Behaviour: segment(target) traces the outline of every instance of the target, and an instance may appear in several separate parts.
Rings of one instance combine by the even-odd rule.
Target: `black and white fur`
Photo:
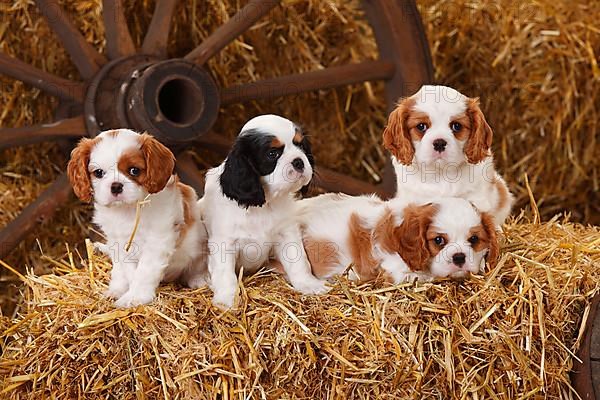
[[[298,193],[305,190],[312,178],[314,162],[309,142],[297,125],[287,119],[274,115],[261,115],[250,120],[243,127],[226,160],[220,165],[207,172],[204,197],[200,202],[209,238],[209,260],[208,265],[214,297],[213,304],[226,308],[233,307],[238,287],[236,271],[243,267],[245,272],[252,272],[273,260],[279,262],[293,287],[300,292],[307,294],[324,293],[327,289],[323,282],[314,277],[303,246],[300,229],[293,217],[294,204]]]

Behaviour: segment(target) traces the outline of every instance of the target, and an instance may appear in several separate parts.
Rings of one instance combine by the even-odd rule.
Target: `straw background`
[[[245,380],[216,371],[201,379],[212,379],[206,391],[235,389],[257,379],[270,397],[307,397],[313,394],[289,389],[310,381],[316,394],[363,395],[370,385],[382,396],[397,382],[399,395],[410,395],[416,378],[422,394],[492,396],[479,386],[496,376],[497,394],[506,387],[506,399],[526,394],[567,397],[570,352],[576,349],[582,313],[597,288],[598,227],[564,223],[559,218],[542,225],[515,222],[508,226],[506,251],[526,258],[534,263],[509,255],[501,270],[463,285],[431,284],[423,292],[399,288],[385,294],[372,293],[372,287],[346,289],[343,283],[324,300],[301,299],[262,276],[248,282],[248,299],[240,313],[215,320],[207,292],[182,293],[164,289],[157,310],[187,326],[186,330],[148,311],[120,314],[97,298],[107,278],[105,260],[99,260],[90,278],[83,238],[90,235],[90,207],[71,199],[50,223],[41,226],[5,261],[16,269],[35,271],[24,290],[15,274],[0,268],[1,314],[11,318],[18,310],[24,319],[15,326],[8,318],[0,318],[2,339],[4,387],[31,388],[31,382],[70,382],[73,395],[87,383],[103,398],[116,378],[132,389],[140,385],[154,398],[182,387],[195,394],[198,375],[158,388],[156,378],[167,372],[171,378],[209,366],[240,374],[235,362],[252,364]],[[566,211],[573,222],[600,224],[598,116],[600,105],[599,30],[600,2],[560,0],[514,1],[418,0],[432,52],[437,81],[481,99],[483,110],[495,132],[494,151],[497,165],[518,199],[515,213],[531,204],[523,177],[527,174],[542,219],[548,221],[557,213]],[[215,78],[222,86],[376,58],[377,48],[357,0],[288,0],[208,63]],[[382,83],[367,83],[344,88],[228,107],[222,110],[214,130],[232,138],[245,120],[261,112],[280,113],[303,124],[311,133],[318,163],[372,182],[379,180],[386,158],[381,145],[381,132],[386,120]],[[0,50],[57,75],[78,80],[78,73],[30,0],[0,3]],[[0,151],[0,227],[8,223],[66,168],[65,154],[54,144]],[[183,56],[246,2],[237,0],[179,1],[170,36],[169,56]],[[52,121],[56,100],[19,82],[0,76],[0,126],[13,127]],[[104,47],[100,0],[60,0],[86,38],[100,50]],[[125,6],[135,43],[140,44],[154,8],[153,1],[133,0]],[[240,320],[256,324],[249,331],[268,338],[268,350],[257,356],[233,328]],[[160,341],[153,329],[167,336],[173,327],[173,339],[201,355],[201,365],[181,364],[155,353],[186,357],[182,349]],[[324,341],[364,374],[352,374],[353,368],[328,351],[320,350],[318,360],[299,360],[308,341],[321,350]],[[114,374],[104,371],[93,377],[86,371],[75,377],[86,360],[111,360],[117,363]],[[127,336],[142,370],[135,374],[114,341]],[[284,305],[319,338],[316,345],[275,301]],[[280,378],[258,373],[258,366],[272,372],[279,356],[288,352],[294,357],[279,366]],[[393,308],[386,323],[400,331],[395,339],[378,325],[387,306]],[[51,378],[40,369],[46,363],[64,364],[66,372]],[[87,318],[108,313],[107,320],[80,331],[76,326]],[[498,309],[469,335],[460,327],[472,328],[495,303]],[[218,160],[197,150],[197,163],[203,168]],[[34,340],[48,352],[39,355],[28,343]],[[420,363],[412,362],[404,345],[411,348]],[[365,359],[366,348],[375,351],[376,359]],[[450,314],[423,311],[423,304]],[[241,360],[233,361],[231,348],[239,350]],[[50,386],[35,386],[49,397]],[[141,322],[141,336],[144,340],[133,337]],[[544,361],[547,374],[543,375],[537,367]],[[94,349],[83,356],[80,345]],[[507,354],[483,362],[491,354]],[[260,299],[268,291],[274,299]],[[348,319],[338,328],[340,315]],[[326,385],[339,381],[340,389]],[[22,302],[21,289],[28,302]]]

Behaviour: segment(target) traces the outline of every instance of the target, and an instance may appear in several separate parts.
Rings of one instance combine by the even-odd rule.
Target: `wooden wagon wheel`
[[[281,2],[277,0],[251,0],[198,46],[182,58],[166,59],[168,34],[176,0],[157,0],[153,16],[141,48],[135,49],[119,0],[103,0],[103,17],[106,34],[106,55],[101,54],[84,39],[55,0],[35,0],[37,6],[67,51],[84,81],[77,82],[61,78],[35,68],[21,61],[0,53],[0,72],[60,98],[62,107],[57,114],[60,119],[52,123],[26,127],[0,129],[0,149],[9,147],[97,135],[102,130],[127,127],[137,131],[148,131],[175,150],[194,143],[225,154],[231,143],[225,138],[210,132],[220,106],[252,100],[270,98],[376,80],[384,80],[388,108],[401,96],[414,91],[432,79],[432,64],[424,31],[414,0],[364,0],[363,4],[368,20],[374,31],[380,55],[378,60],[333,67],[306,73],[289,75],[225,88],[219,88],[206,68],[206,62]],[[66,174],[62,175],[0,233],[0,258],[4,257],[38,224],[52,215],[71,193]],[[393,173],[386,173],[383,186],[374,186],[324,168],[318,168],[320,177],[317,184],[326,190],[341,191],[353,194],[371,192],[390,194],[395,186]],[[192,161],[182,153],[177,158],[178,174],[201,193],[204,180]]]

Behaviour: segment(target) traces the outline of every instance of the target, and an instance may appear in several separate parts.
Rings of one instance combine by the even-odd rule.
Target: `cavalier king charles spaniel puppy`
[[[401,101],[390,115],[383,135],[384,145],[391,153],[397,180],[397,189],[396,196],[410,202],[440,196],[462,197],[474,203],[477,208],[492,215],[498,228],[509,215],[513,201],[513,197],[502,177],[495,171],[491,149],[493,133],[480,108],[478,99],[469,98],[449,87],[425,85],[416,94]]]
[[[106,295],[116,299],[117,307],[127,307],[150,303],[160,282],[179,280],[193,288],[203,286],[207,283],[206,249],[207,239],[205,229],[200,217],[196,194],[192,188],[179,182],[174,173],[175,159],[170,150],[148,134],[139,134],[126,129],[104,131],[93,139],[83,138],[72,152],[68,167],[68,174],[75,193],[83,202],[94,202],[94,223],[98,225],[106,236],[107,244],[95,243],[97,248],[112,259],[111,279]],[[136,229],[136,209],[140,201],[146,204],[140,205],[139,222]]]
[[[417,279],[427,281],[439,277],[461,279],[481,271],[486,254],[489,263],[493,266],[498,255],[498,245],[494,220],[489,214],[477,210],[469,201],[459,198],[438,198],[427,204],[412,204],[402,207],[396,199],[383,201],[373,195],[355,197],[338,194],[326,194],[300,201],[297,208],[297,214],[303,234],[303,241],[314,273],[318,278],[326,279],[343,273],[350,265],[349,278],[366,282],[376,277],[381,273],[390,281],[396,284]]]
[[[237,271],[242,268],[247,272],[252,272],[269,263],[280,265],[293,287],[304,294],[318,294],[326,291],[325,283],[313,276],[303,247],[299,226],[294,222],[292,215],[298,192],[304,192],[312,178],[314,162],[309,142],[299,127],[287,119],[274,115],[261,115],[250,120],[243,127],[225,161],[219,166],[207,171],[204,196],[200,202],[210,240],[209,245],[208,267],[214,294],[213,304],[225,308],[233,307],[238,287]]]

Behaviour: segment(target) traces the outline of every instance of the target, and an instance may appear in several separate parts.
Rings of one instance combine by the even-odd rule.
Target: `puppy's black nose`
[[[433,141],[433,146],[435,151],[440,152],[440,153],[444,151],[447,144],[447,142],[443,139],[437,139]]]
[[[304,163],[302,159],[300,158],[296,158],[292,161],[292,165],[296,171],[301,172],[303,172],[304,168]]]
[[[117,195],[123,192],[123,184],[119,182],[113,182],[111,185],[111,193],[115,195]]]
[[[454,264],[460,267],[465,264],[466,260],[466,255],[463,253],[457,253],[452,256],[452,260]]]

